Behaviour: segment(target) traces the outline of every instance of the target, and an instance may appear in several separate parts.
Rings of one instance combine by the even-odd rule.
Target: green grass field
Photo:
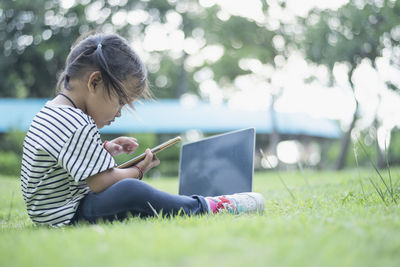
[[[263,215],[236,215],[224,214],[214,216],[178,217],[170,219],[156,218],[144,220],[133,218],[123,222],[73,226],[56,229],[36,226],[31,223],[25,212],[24,205],[19,189],[19,181],[14,177],[0,177],[0,266],[266,266],[400,266],[400,225],[399,200],[398,182],[400,174],[398,169],[391,169],[393,199],[374,170],[334,172],[282,172],[256,173],[253,190],[264,194],[266,201],[266,207]],[[177,193],[178,180],[170,178],[149,181],[153,186],[169,192]],[[368,178],[373,179],[375,185],[382,189],[385,203]],[[386,182],[390,185],[388,174],[384,170]],[[279,177],[281,177],[289,189],[286,188]]]

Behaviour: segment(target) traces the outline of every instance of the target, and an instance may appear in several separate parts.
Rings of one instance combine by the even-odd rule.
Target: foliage
[[[5,175],[9,175],[18,176],[19,178],[21,167],[21,157],[16,154],[12,152],[8,152],[0,151],[0,174]]]
[[[149,67],[149,79],[157,97],[176,97],[186,92],[198,93],[198,82],[194,78],[195,72],[207,66],[212,69],[216,82],[230,83],[238,75],[245,72],[239,68],[238,61],[243,58],[257,58],[262,62],[271,62],[276,52],[271,41],[275,34],[264,26],[249,19],[233,15],[224,22],[216,16],[222,9],[217,5],[206,8],[199,5],[198,1],[193,0],[179,1],[156,0],[150,1],[77,1],[71,6],[65,7],[60,1],[40,0],[34,1],[23,0],[19,1],[0,1],[0,47],[4,50],[0,51],[0,97],[49,97],[53,95],[56,82],[56,75],[62,68],[72,43],[78,36],[91,30],[107,32],[116,31],[131,41],[142,42],[150,28],[155,25],[168,27],[171,17],[178,19],[177,29],[181,31],[186,41],[194,39],[201,43],[201,49],[216,44],[221,46],[225,54],[215,62],[206,61],[195,67],[188,67],[189,53],[183,50],[173,54],[171,49],[152,49],[146,63]],[[133,21],[137,15],[128,12],[141,11],[143,20],[138,22]],[[117,16],[122,17],[124,13],[129,19],[119,23],[115,22]],[[268,10],[265,2],[262,10]]]
[[[18,176],[19,178],[21,167],[21,160],[23,145],[23,141],[25,137],[25,133],[17,130],[12,130],[0,136],[0,174]]]
[[[336,11],[327,9],[326,10],[314,9],[310,12],[306,18],[300,18],[299,23],[303,28],[301,34],[297,34],[294,42],[302,49],[305,55],[308,60],[317,64],[327,66],[331,77],[331,83],[335,82],[333,75],[334,67],[339,63],[344,63],[347,67],[348,74],[347,77],[350,87],[354,95],[353,73],[363,60],[368,60],[372,67],[376,69],[376,59],[384,55],[390,58],[390,64],[398,67],[398,56],[397,47],[400,41],[400,37],[398,31],[400,24],[398,20],[400,13],[400,1],[385,0],[381,1],[371,1],[367,0],[361,1],[355,0],[351,0]],[[356,107],[352,122],[347,133],[342,137],[342,145],[340,153],[338,157],[337,168],[343,168],[350,143],[351,132],[360,115],[359,110],[358,100],[355,96]],[[387,81],[391,88],[396,87],[392,82]]]
[[[0,6],[0,47],[4,49],[0,55],[0,72],[2,76],[0,80],[0,95],[4,97],[52,97],[56,82],[56,75],[63,67],[66,56],[69,52],[72,40],[78,36],[80,31],[87,29],[83,25],[89,25],[86,27],[93,27],[94,23],[83,23],[84,19],[84,6],[78,5],[70,10],[66,10],[60,7],[56,1],[35,1],[24,0],[20,1],[1,1]],[[67,42],[64,40],[71,40]]]
[[[358,140],[353,141],[352,147],[347,152],[345,165],[349,168],[356,168],[357,166],[364,167],[371,167],[371,160],[375,161],[378,157],[376,148],[377,144],[375,139],[371,135],[370,131],[362,131],[359,136]],[[340,153],[340,140],[337,140],[325,145],[321,157],[322,161],[321,166],[325,168],[330,168],[334,167],[334,163],[338,157]],[[389,157],[393,158],[397,157],[398,158],[394,151],[391,151]]]
[[[396,1],[386,0],[378,2],[372,1],[357,1],[353,0],[336,11],[330,10],[320,10],[316,9],[312,10],[306,18],[300,22],[305,26],[305,32],[301,44],[304,49],[306,57],[310,60],[316,63],[326,65],[332,72],[334,65],[338,62],[347,63],[349,66],[349,73],[353,71],[363,59],[369,59],[374,67],[376,58],[382,55],[383,49],[390,49],[395,47],[399,44],[400,40],[396,30],[400,24],[398,20],[400,13],[400,1]],[[392,64],[396,64],[396,60],[392,60]]]
[[[116,265],[121,266],[170,266],[187,265],[191,266],[222,265],[242,266],[250,263],[254,266],[371,266],[399,266],[400,237],[398,229],[400,218],[397,205],[393,203],[385,206],[376,194],[367,177],[377,178],[370,169],[361,169],[357,171],[333,172],[304,172],[310,186],[309,188],[298,172],[272,173],[257,173],[254,182],[254,190],[262,193],[266,200],[265,215],[234,216],[227,214],[215,216],[176,217],[171,219],[155,218],[145,220],[133,218],[121,223],[89,225],[83,224],[77,226],[52,229],[34,226],[27,216],[18,183],[15,179],[0,179],[0,266],[69,266],[73,265],[96,266]],[[173,193],[177,193],[178,179],[160,179],[148,181],[154,187]],[[279,174],[296,197],[291,197],[279,179]],[[360,181],[365,185],[365,197],[361,190]],[[398,169],[391,172],[398,173]]]
[[[397,127],[393,129],[391,133],[390,144],[389,148],[385,151],[385,154],[387,154],[388,159],[390,166],[396,166],[400,164],[400,149],[399,151],[400,143],[400,129]]]
[[[13,152],[18,155],[22,155],[23,144],[26,133],[22,131],[18,130],[11,130],[6,133],[2,135],[0,135],[0,150],[6,151]]]

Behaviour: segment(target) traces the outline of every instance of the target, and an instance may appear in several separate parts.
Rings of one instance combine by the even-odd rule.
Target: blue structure
[[[117,119],[111,126],[107,126],[100,130],[104,133],[119,134],[145,132],[168,133],[179,133],[194,129],[207,133],[215,133],[235,130],[243,128],[252,127],[256,128],[256,132],[267,134],[272,132],[272,128],[269,111],[250,111],[238,110],[230,108],[225,104],[216,106],[203,102],[199,102],[195,105],[187,106],[183,105],[179,100],[159,100],[136,104],[136,111],[123,110],[121,117]],[[293,113],[276,113],[277,128],[280,134],[289,135],[301,135],[324,138],[339,138],[341,134],[340,128],[336,122],[331,120],[320,118],[315,118],[305,114]],[[44,105],[48,99],[20,99],[4,98],[0,100],[0,132],[6,132],[12,129],[27,131],[33,117]]]

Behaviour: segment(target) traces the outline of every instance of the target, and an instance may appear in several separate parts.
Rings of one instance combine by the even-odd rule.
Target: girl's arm
[[[139,172],[137,168],[133,167],[129,168],[122,169],[116,168],[112,168],[92,176],[85,179],[89,187],[94,193],[98,193],[103,191],[115,183],[121,180],[128,178],[135,178],[139,177]],[[140,167],[144,173],[145,173],[152,168],[160,164],[160,162],[156,156],[151,153],[150,149],[146,149],[146,156],[143,161],[139,162],[136,166]]]

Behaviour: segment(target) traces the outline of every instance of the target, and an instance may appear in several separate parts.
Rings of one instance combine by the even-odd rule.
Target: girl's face
[[[110,125],[116,118],[121,116],[121,111],[122,107],[126,104],[118,95],[112,93],[111,96],[108,95],[103,82],[101,78],[100,72],[97,71],[91,74],[88,81],[88,95],[86,98],[86,108],[87,114],[91,116],[94,120],[96,124],[99,129],[106,125]],[[129,92],[133,92],[138,89],[136,89],[136,82],[134,78],[128,78],[123,85]]]
[[[121,116],[121,110],[124,104],[119,97],[115,94],[108,95],[104,85],[103,81],[99,72],[95,72],[90,75],[87,86],[88,86],[88,94],[85,102],[86,110],[87,114],[91,116],[99,129],[106,125],[110,125],[116,118]]]
[[[96,124],[99,129],[106,125],[110,125],[114,121],[116,117],[121,117],[121,109],[124,104],[120,100],[118,96],[114,95],[108,96],[105,90],[102,88],[99,92],[94,95],[87,104],[87,112],[94,120]]]

